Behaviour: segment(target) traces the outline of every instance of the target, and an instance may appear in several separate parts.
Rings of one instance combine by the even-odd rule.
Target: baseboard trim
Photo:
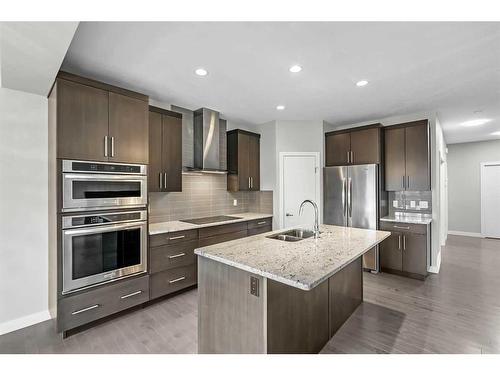
[[[449,230],[448,233],[450,235],[466,236],[471,237],[484,238],[484,236],[480,233],[473,232],[455,231]]]
[[[1,323],[0,324],[0,335],[1,335],[20,329],[42,322],[51,319],[48,309],[40,312],[24,316],[20,318]]]

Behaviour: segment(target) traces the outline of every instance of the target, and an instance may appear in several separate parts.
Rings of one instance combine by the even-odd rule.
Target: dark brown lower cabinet
[[[430,234],[426,225],[414,224],[382,223],[381,230],[386,230],[391,231],[391,236],[385,240],[379,245],[380,253],[380,265],[383,272],[393,273],[409,277],[423,280],[427,275],[428,256],[430,245]]]

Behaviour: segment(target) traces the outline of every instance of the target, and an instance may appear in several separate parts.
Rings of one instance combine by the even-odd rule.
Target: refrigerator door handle
[[[342,212],[345,219],[346,213],[346,180],[344,177],[342,180],[342,207],[343,211]]]
[[[351,219],[352,217],[352,180],[349,176],[348,181],[348,215]]]

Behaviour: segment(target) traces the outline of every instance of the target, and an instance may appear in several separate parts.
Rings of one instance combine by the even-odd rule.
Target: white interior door
[[[302,216],[299,216],[299,209],[300,205],[304,200],[309,199],[317,203],[319,209],[321,209],[320,199],[320,178],[319,157],[319,153],[281,153],[281,193],[282,200],[280,213],[281,219],[280,223],[283,228],[300,227],[309,228],[313,228],[314,222],[314,208],[309,204],[305,206]]]
[[[486,237],[500,238],[500,226],[498,218],[498,215],[500,211],[500,162],[496,162],[494,163],[482,163],[481,168],[481,209],[482,213],[481,218],[481,227],[482,235]]]

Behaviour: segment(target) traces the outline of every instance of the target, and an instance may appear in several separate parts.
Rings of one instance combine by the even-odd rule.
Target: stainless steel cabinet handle
[[[185,235],[179,235],[181,236],[170,237],[169,240],[174,240],[181,239],[185,238]]]
[[[178,277],[180,278],[174,279],[169,281],[170,284],[178,282],[186,279],[186,277],[184,276],[182,277]]]
[[[93,310],[94,309],[100,307],[100,305],[98,304],[94,304],[96,305],[91,306],[75,311],[70,314],[75,315],[77,315],[87,311]]]
[[[164,188],[167,189],[167,174],[168,173],[164,172]]]
[[[354,163],[354,155],[353,151],[350,151],[351,155],[351,163]]]
[[[253,190],[253,177],[251,177],[251,187]]]
[[[108,157],[108,136],[104,136],[104,156],[107,157]]]
[[[403,235],[403,250],[406,250],[406,235]]]
[[[186,255],[185,253],[179,253],[179,254],[168,256],[169,259],[174,259],[180,257],[182,257]]]
[[[141,290],[125,295],[121,296],[120,299],[124,299],[138,295],[143,293],[143,291]]]
[[[114,137],[113,135],[111,138],[111,157],[114,157],[115,155],[114,144],[115,146]]]
[[[401,250],[401,235],[398,235],[398,250]]]
[[[403,229],[408,230],[411,228],[409,227],[405,227],[394,225],[393,227],[399,229]]]
[[[257,222],[257,225],[261,225],[266,224],[266,221],[260,221],[262,222]]]
[[[402,188],[405,189],[405,176],[402,176]]]
[[[407,181],[406,188],[409,189],[410,187],[410,176],[407,176]]]
[[[162,184],[162,174],[160,171],[159,176],[159,188],[161,191],[163,187]]]
[[[350,154],[348,150],[347,152],[347,163],[349,163],[350,159]]]

